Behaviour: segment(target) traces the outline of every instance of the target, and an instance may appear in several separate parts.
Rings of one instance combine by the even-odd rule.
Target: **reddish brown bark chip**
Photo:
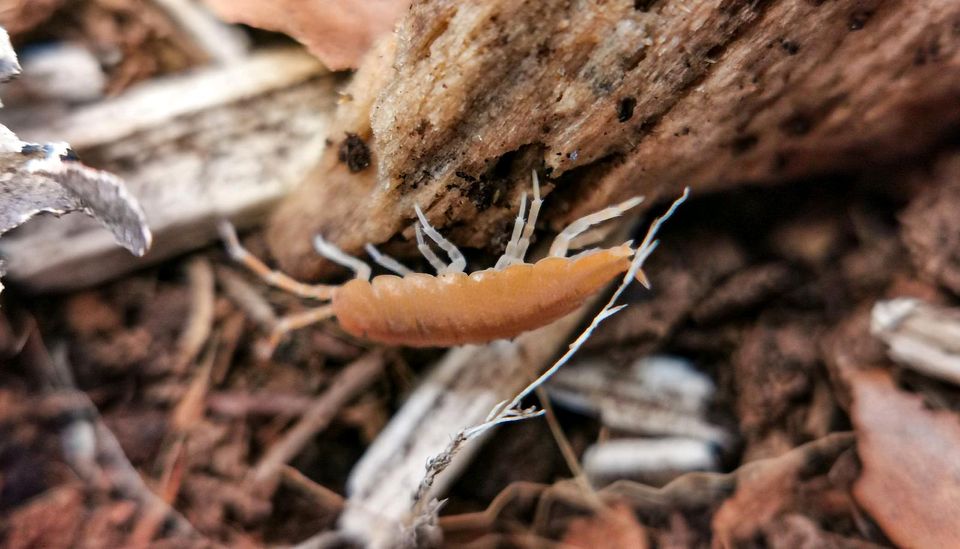
[[[311,52],[333,70],[356,68],[360,59],[379,35],[389,32],[409,4],[409,0],[293,0],[266,2],[258,0],[206,0],[208,4],[223,18],[232,22],[244,23],[255,27],[282,32],[290,35],[308,47]]]
[[[13,1],[7,1],[0,2],[0,26],[4,27],[13,37],[30,32],[47,21],[59,9],[65,4],[65,0],[47,0]]]
[[[40,547],[51,549],[66,549],[72,546],[75,541],[85,512],[82,493],[77,486],[67,485],[48,492],[36,498],[29,504],[19,508],[5,522],[5,534],[3,546],[12,549],[22,549]]]
[[[911,255],[914,265],[927,279],[947,288],[956,294],[960,294],[960,218],[957,214],[960,209],[960,155],[955,154],[942,159],[926,177],[931,187],[918,195],[902,215],[902,237]]]
[[[741,424],[741,429],[749,440],[760,438],[767,429],[782,422],[784,418],[795,406],[797,400],[810,392],[813,378],[816,374],[819,357],[815,342],[818,338],[818,330],[812,323],[799,320],[780,326],[772,326],[768,323],[762,323],[745,332],[742,344],[734,356],[734,365],[736,372],[737,409]]]
[[[853,442],[850,433],[834,433],[821,439],[803,445],[775,458],[758,460],[741,466],[737,473],[735,494],[723,503],[714,515],[711,524],[715,547],[742,547],[764,530],[769,537],[777,527],[773,527],[774,521],[797,513],[807,516],[824,515],[825,522],[830,522],[830,514],[834,517],[849,516],[853,506],[843,497],[847,490],[842,479],[837,483],[827,480]],[[826,502],[837,502],[832,507]]]
[[[852,418],[857,434],[858,453],[863,465],[863,472],[853,488],[854,498],[873,518],[894,544],[904,547],[960,547],[960,460],[960,421],[954,413],[927,409],[919,397],[897,389],[887,371],[875,369],[852,373],[850,379],[853,397]]]
[[[632,510],[628,505],[622,503],[613,505],[610,509],[599,512],[592,517],[578,518],[571,521],[562,543],[571,547],[590,549],[598,547],[629,547],[637,549],[645,549],[649,547],[646,530],[637,520]]]

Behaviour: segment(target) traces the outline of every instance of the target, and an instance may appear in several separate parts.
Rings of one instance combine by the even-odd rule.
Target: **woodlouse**
[[[542,203],[536,171],[533,175],[533,196],[528,217],[524,219],[527,197],[524,192],[510,241],[495,267],[467,274],[464,255],[429,224],[419,206],[414,207],[419,221],[415,227],[418,249],[437,271],[437,276],[414,272],[369,244],[365,247],[374,262],[397,274],[372,277],[370,265],[347,254],[317,235],[313,246],[323,256],[354,271],[357,277],[341,285],[307,285],[273,270],[242,247],[231,224],[221,223],[221,232],[230,255],[272,285],[304,297],[330,302],[329,304],[280,319],[266,344],[270,353],[286,333],[334,316],[344,330],[357,337],[383,343],[416,347],[451,346],[509,338],[550,323],[579,307],[584,301],[637,262],[636,278],[646,286],[646,278],[639,266],[657,244],[653,239],[659,226],[689,194],[687,190],[650,229],[643,243],[634,249],[630,242],[610,248],[592,248],[568,258],[571,240],[597,224],[614,218],[643,202],[638,196],[575,220],[556,236],[546,257],[532,264],[524,260]],[[450,262],[443,262],[428,244],[424,234],[449,256]]]

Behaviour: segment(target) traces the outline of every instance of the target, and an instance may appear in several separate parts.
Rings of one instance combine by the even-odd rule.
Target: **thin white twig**
[[[545,410],[539,410],[531,408],[526,410],[522,410],[495,418],[491,420],[463,431],[464,436],[468,439],[472,438],[493,427],[503,424],[538,417],[545,414]]]
[[[689,194],[689,188],[685,188],[683,195],[673,203],[666,213],[656,219],[649,229],[645,238],[637,250],[630,267],[625,274],[619,286],[606,304],[593,319],[590,324],[569,347],[567,352],[539,377],[516,396],[501,414],[511,409],[519,407],[521,401],[555,374],[579,349],[601,322],[623,309],[626,305],[614,305],[635,277],[645,261],[658,245],[658,241],[653,239],[663,222],[673,214],[679,205],[685,201]]]
[[[533,407],[524,410],[520,406],[521,401],[544,383],[569,361],[602,321],[623,309],[627,305],[614,305],[637,275],[645,261],[655,249],[658,243],[654,238],[662,223],[671,216],[689,195],[689,188],[685,188],[682,196],[677,199],[665,213],[654,221],[642,243],[636,250],[630,266],[615,292],[589,325],[569,347],[566,353],[557,360],[551,367],[519,393],[506,405],[502,402],[493,407],[485,422],[457,433],[446,448],[439,454],[427,461],[426,473],[414,495],[414,505],[409,520],[415,520],[423,513],[428,501],[426,496],[436,477],[450,464],[467,440],[477,436],[498,425],[539,416],[546,413]]]

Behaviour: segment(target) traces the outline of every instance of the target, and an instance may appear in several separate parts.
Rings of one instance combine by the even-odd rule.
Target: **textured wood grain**
[[[353,87],[354,103],[344,110],[323,164],[272,220],[269,241],[283,267],[301,277],[317,277],[328,267],[309,250],[309,236],[318,231],[353,253],[366,242],[408,242],[414,201],[428,209],[428,217],[462,245],[496,251],[505,242],[511,217],[531,167],[542,171],[561,197],[548,200],[544,220],[555,227],[575,216],[631,194],[673,195],[686,183],[699,193],[749,182],[771,182],[892,162],[930,147],[960,119],[960,5],[951,0],[796,0],[630,1],[590,2],[500,0],[485,2],[431,0],[416,2],[400,26],[394,55],[386,45],[362,64]],[[371,167],[353,172],[336,158],[348,131],[361,137],[371,152]]]

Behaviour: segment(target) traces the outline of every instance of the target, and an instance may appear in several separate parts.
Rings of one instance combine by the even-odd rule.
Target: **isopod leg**
[[[357,278],[363,280],[369,280],[372,273],[371,267],[363,261],[347,254],[337,247],[324,239],[321,235],[317,234],[314,238],[314,247],[317,252],[324,257],[355,272]]]
[[[516,258],[520,263],[524,262],[525,255],[530,243],[530,240],[534,231],[539,212],[543,201],[541,199],[539,183],[537,172],[534,170],[532,173],[532,180],[533,198],[524,230],[516,251]]]
[[[447,253],[451,261],[438,274],[453,272],[463,272],[466,267],[466,262],[465,258],[458,248],[451,242],[446,239],[434,228],[429,223],[419,206],[415,204],[415,211],[423,228],[423,232],[429,237],[442,249]]]
[[[285,336],[289,333],[314,324],[334,316],[333,306],[325,305],[279,318],[272,328],[268,337],[257,346],[257,353],[263,359],[268,359],[273,353]]]
[[[526,203],[527,194],[522,192],[520,205],[511,237],[507,244],[504,252],[495,265],[495,269],[501,269],[515,263],[517,247],[522,235],[525,221]]]
[[[571,223],[562,231],[557,236],[551,246],[549,252],[549,256],[558,257],[565,257],[569,249],[570,241],[574,238],[588,229],[592,226],[619,216],[628,210],[640,204],[645,199],[642,197],[633,197],[633,198],[580,218]]]
[[[510,241],[507,245],[504,254],[499,258],[495,268],[502,269],[512,264],[523,263],[533,233],[535,229],[538,216],[542,203],[540,192],[538,176],[535,169],[532,173],[532,184],[533,198],[531,202],[529,214],[524,221],[526,198],[526,192],[522,196],[521,204]]]
[[[394,258],[381,252],[374,246],[369,243],[365,245],[365,249],[375,263],[401,276],[406,276],[414,272]]]
[[[229,221],[223,220],[218,227],[221,237],[231,258],[243,265],[270,285],[281,289],[301,297],[322,300],[330,300],[337,286],[319,284],[313,285],[300,282],[279,271],[272,270],[258,258],[243,247],[238,238],[234,227]]]
[[[424,239],[422,230],[420,224],[415,224],[415,232],[417,241],[418,249],[438,273],[444,272],[447,266],[432,250]]]

